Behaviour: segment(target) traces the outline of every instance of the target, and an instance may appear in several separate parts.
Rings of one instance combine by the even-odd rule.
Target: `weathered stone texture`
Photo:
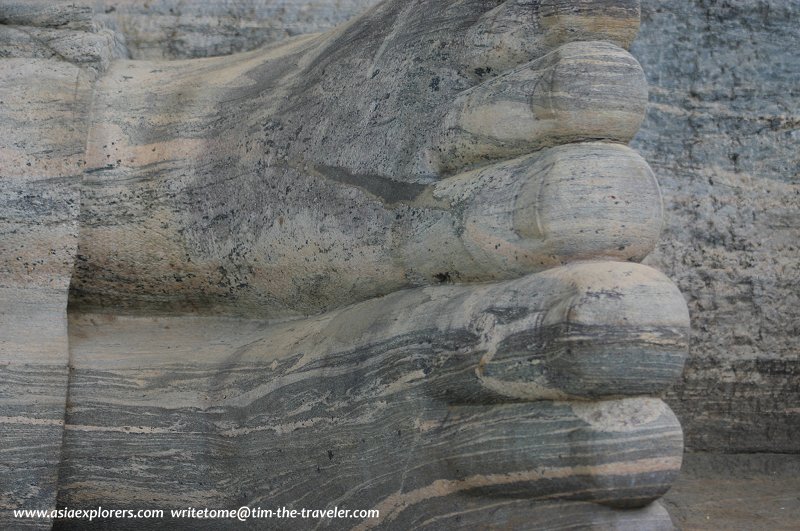
[[[77,215],[89,93],[88,75],[73,65],[48,59],[0,58],[0,122],[8,133],[0,136],[0,453],[0,512],[20,507],[49,508],[54,503],[65,406],[68,359],[66,325],[67,291],[77,245]]]
[[[261,45],[297,35],[316,32],[331,28],[346,21],[376,2],[372,0],[236,0],[152,0],[143,2],[134,0],[95,0],[96,17],[125,34],[132,59],[173,59],[217,56],[253,49]]]
[[[356,398],[330,403],[316,382],[277,364],[241,365],[250,351],[264,354],[265,325],[256,323],[251,343],[241,343],[236,323],[221,321],[216,363],[205,363],[191,346],[213,321],[203,321],[185,337],[173,331],[168,342],[146,344],[159,328],[192,321],[137,318],[118,324],[104,316],[76,316],[72,328],[72,399],[82,405],[67,408],[65,456],[59,455],[66,387],[65,293],[76,245],[77,179],[82,167],[91,80],[115,57],[175,58],[220,55],[335,24],[372,2],[205,2],[188,4],[167,1],[150,4],[148,15],[130,1],[101,3],[6,2],[0,20],[0,55],[10,76],[0,82],[4,100],[25,99],[0,109],[3,120],[34,145],[0,144],[3,166],[2,287],[9,303],[0,314],[6,333],[1,346],[3,447],[21,453],[30,439],[43,441],[26,468],[15,467],[9,486],[20,498],[0,500],[0,508],[17,507],[31,500],[52,505],[56,490],[56,468],[61,462],[61,504],[94,504],[108,498],[107,485],[146,469],[118,493],[120,502],[158,493],[161,502],[178,504],[224,494],[226,502],[275,494],[252,464],[288,440],[302,463],[324,443],[346,448],[319,455],[322,465],[307,479],[305,470],[293,470],[280,494],[294,500],[292,486],[327,471],[363,477],[355,431],[369,433],[391,481],[416,446],[399,441],[405,453],[394,453],[395,418],[405,423],[396,436],[407,437],[420,427],[409,423],[405,400],[441,425],[454,411],[427,396],[420,398],[400,373],[367,387],[336,364],[385,356],[380,340],[360,354],[330,348],[320,371],[333,390],[359,390]],[[643,64],[651,86],[649,114],[635,144],[653,166],[660,181],[668,214],[662,242],[646,262],[667,272],[687,295],[693,319],[692,358],[682,383],[667,395],[694,449],[737,451],[799,451],[800,407],[798,344],[798,240],[800,196],[798,185],[796,59],[784,49],[799,36],[791,22],[800,12],[799,2],[644,2],[643,31],[632,52]],[[631,477],[642,478],[645,490],[619,494],[622,503],[642,504],[663,492],[679,466],[680,430],[669,412],[630,430],[648,432],[641,448],[631,443],[589,481],[606,481],[608,465],[619,468],[635,462]],[[607,455],[591,446],[613,436],[586,424],[571,402],[546,402],[531,406],[507,405],[493,413],[501,426],[518,427],[537,442],[548,445],[548,423],[574,434],[575,448],[592,447],[588,455]],[[111,156],[113,134],[87,134],[100,162],[85,179],[84,221],[111,219],[119,212],[103,187],[134,161]],[[291,401],[313,395],[315,406],[297,416],[297,423],[316,422],[341,406],[369,409],[383,395],[401,396],[381,420],[356,416],[352,429],[319,430],[315,441],[278,432],[293,412]],[[608,517],[617,528],[669,525],[660,507],[621,516],[571,501],[569,507],[540,505],[525,507],[515,500],[506,517],[518,519],[528,511],[553,526],[561,513],[603,524]],[[511,355],[483,368],[487,381],[499,374],[505,389],[517,371],[531,337],[503,337]],[[436,440],[431,438],[430,463],[420,465],[419,479],[444,477],[456,483],[470,460],[451,466],[434,451]],[[481,412],[471,404],[453,418],[453,430],[473,431],[478,444],[503,434],[482,431]],[[548,497],[560,488],[583,490],[583,479],[570,472],[563,487],[545,476],[527,478],[527,488]],[[568,387],[586,376],[573,372],[562,378],[548,365],[547,391],[581,395]],[[126,84],[132,72],[119,72],[99,87],[96,110],[111,101],[113,83]],[[328,171],[324,178],[387,196],[385,189],[369,187],[354,174]],[[109,241],[141,251],[140,240],[91,238],[99,222],[83,232],[84,249]],[[537,450],[523,465],[554,467],[565,458]],[[647,329],[641,335],[683,346],[679,332]],[[160,358],[173,351],[172,364],[142,374],[141,359]],[[678,352],[664,367],[635,367],[646,375],[674,372],[682,360]],[[499,452],[490,465],[513,475],[518,464]],[[474,499],[457,499],[464,521],[483,507]],[[476,349],[467,325],[452,343],[464,350]],[[611,389],[601,380],[589,397],[643,392]],[[463,88],[458,83],[437,77],[427,88],[446,91]],[[631,398],[635,410],[664,408],[658,400]],[[419,514],[440,512],[449,494],[427,502]],[[134,119],[122,116],[125,134],[141,143]],[[170,465],[182,487],[159,482]],[[429,522],[405,522],[402,515],[395,522],[397,528],[435,526]],[[491,317],[499,322],[520,317],[510,308]],[[628,374],[614,379],[616,385],[643,384]],[[77,281],[98,279],[79,264]],[[480,222],[508,217],[505,211],[480,216]],[[230,484],[231,469],[243,469],[240,484]],[[468,131],[468,112],[457,116],[458,127]],[[417,338],[422,350],[448,350]],[[615,353],[617,338],[610,334],[602,343]],[[566,456],[566,467],[585,466],[573,456]],[[377,495],[390,495],[397,485],[387,483]],[[470,198],[468,185],[451,196]],[[401,190],[433,185],[423,179]],[[345,148],[335,154],[353,166]],[[289,385],[298,395],[269,387]],[[559,140],[584,140],[594,135],[584,134]],[[314,332],[322,320],[304,322]],[[142,97],[142,108],[153,108],[151,99]],[[140,218],[158,223],[148,210]],[[159,82],[152,93],[171,88]],[[632,260],[644,253],[628,248]],[[128,344],[117,342],[130,329]],[[597,252],[589,257],[621,258]],[[197,459],[203,466],[179,466]],[[414,487],[400,482],[398,493]],[[164,445],[178,450],[163,456]],[[201,123],[197,137],[210,131]],[[466,361],[456,372],[472,370]]]
[[[644,67],[650,87],[650,110],[634,145],[653,167],[661,186],[667,212],[662,240],[646,262],[666,272],[679,286],[689,302],[692,325],[691,355],[682,382],[667,397],[685,427],[689,449],[735,452],[800,452],[800,250],[800,155],[800,90],[797,85],[800,62],[792,44],[800,41],[800,1],[714,1],[673,2],[643,1],[642,29],[632,51]]]
[[[563,24],[548,11],[529,9],[529,18],[505,20],[483,0],[464,2],[384,3],[356,20],[323,35],[301,37],[234,56],[187,61],[118,61],[96,85],[81,206],[81,234],[70,299],[75,309],[122,307],[138,311],[218,311],[268,317],[314,313],[408,287],[451,281],[481,281],[511,278],[578,259],[640,260],[653,248],[661,221],[661,203],[648,165],[631,150],[613,144],[630,141],[644,116],[646,87],[640,65],[622,48],[601,40],[589,14]],[[490,42],[499,49],[480,64],[497,75],[485,80],[464,64],[475,59],[470,33],[487,21],[526,28],[534,55],[506,72],[499,67],[528,49],[519,38]],[[638,11],[622,11],[604,39],[623,42],[638,25]]]
[[[437,529],[462,528],[458,521],[481,529],[489,520],[498,525],[524,517],[532,528],[555,528],[558,524],[621,529],[669,529],[669,521],[657,506],[641,511],[609,511],[605,506],[639,508],[665,492],[678,473],[682,456],[682,432],[674,416],[661,400],[643,397],[601,401],[471,402],[451,391],[468,380],[485,347],[482,335],[473,331],[485,317],[479,310],[465,321],[463,307],[483,305],[514,323],[527,321],[502,294],[527,294],[542,275],[494,285],[478,295],[461,286],[441,286],[404,291],[309,319],[272,323],[217,317],[122,317],[106,315],[70,315],[70,350],[73,367],[59,487],[59,505],[71,507],[150,505],[171,509],[202,505],[378,508],[381,520],[321,522],[324,528]],[[198,522],[183,520],[170,527],[194,529]],[[440,514],[438,525],[426,520]],[[305,528],[296,521],[287,528]]]
[[[681,0],[676,2],[642,1],[642,29],[631,51],[643,65],[650,87],[650,111],[634,144],[657,172],[668,216],[660,246],[647,262],[663,270],[677,282],[689,300],[693,323],[692,354],[682,383],[667,398],[685,426],[689,448],[732,451],[798,451],[800,423],[800,289],[796,286],[800,273],[800,186],[797,181],[800,95],[797,85],[798,59],[789,43],[798,42],[800,3],[796,0],[737,1]],[[107,0],[103,8],[125,31],[134,57],[194,57],[250,48],[287,35],[275,30],[274,19],[296,31],[321,31],[376,2],[303,2],[303,28],[285,23],[300,14],[300,4],[293,4],[280,15],[272,0],[234,3],[248,8],[238,11],[223,2],[204,2],[201,7],[183,5],[180,18],[173,3],[163,1],[151,8],[158,13],[156,22],[134,3]],[[234,28],[247,26],[246,39],[239,41]],[[238,14],[224,22],[224,9]],[[209,24],[200,32],[201,19]]]
[[[702,452],[687,454],[684,459],[680,477],[662,502],[668,509],[677,526],[682,529],[697,531],[751,531],[755,529],[784,530],[797,530],[800,507],[800,455],[776,454],[726,454]]]
[[[92,24],[90,7],[84,2],[0,1],[0,123],[4,129],[0,139],[0,456],[0,509],[5,526],[49,526],[47,519],[7,522],[7,511],[21,507],[41,509],[50,508],[55,504],[67,389],[68,345],[66,320],[67,294],[77,249],[81,175],[85,166],[85,150],[93,81],[114,58],[126,55],[117,35]]]
[[[681,424],[657,395],[679,375],[686,355],[688,319],[685,302],[669,278],[638,263],[654,246],[663,217],[658,187],[646,162],[627,146],[646,113],[645,79],[639,63],[625,50],[640,24],[638,2],[576,2],[389,1],[329,33],[300,37],[235,56],[187,61],[116,61],[129,52],[90,4],[6,3],[3,18],[9,60],[5,72],[31,67],[29,92],[11,108],[8,122],[21,124],[2,155],[8,169],[36,172],[80,181],[80,215],[72,209],[67,221],[80,229],[59,272],[61,293],[50,305],[31,303],[32,320],[18,295],[9,297],[10,360],[19,364],[40,359],[50,346],[63,363],[66,350],[63,288],[70,279],[69,382],[64,382],[64,366],[9,367],[3,421],[12,427],[3,446],[14,469],[2,485],[7,508],[36,504],[85,507],[146,503],[165,507],[266,502],[307,506],[357,503],[380,509],[382,528],[437,527],[419,517],[452,508],[441,525],[486,521],[477,511],[499,504],[520,509],[496,516],[497,523],[531,513],[527,524],[659,529],[670,526],[660,506],[641,510],[666,492],[679,471],[684,448]],[[29,238],[48,228],[46,193],[25,195],[21,252],[42,255],[45,247]],[[82,84],[48,83],[49,68],[77,75]],[[29,460],[20,455],[37,443],[51,451]],[[153,316],[163,310],[214,316]],[[501,281],[491,285],[449,285],[453,282]],[[30,384],[52,381],[51,393]],[[55,124],[37,117],[57,112]],[[129,309],[144,316],[114,317]]]

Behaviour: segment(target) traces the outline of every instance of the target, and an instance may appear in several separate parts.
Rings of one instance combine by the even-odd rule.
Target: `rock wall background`
[[[728,452],[800,452],[800,204],[800,59],[792,43],[800,43],[800,2],[793,0],[685,0],[673,2],[643,1],[642,30],[631,51],[642,63],[650,84],[650,112],[633,146],[650,162],[661,184],[667,216],[660,246],[645,262],[662,270],[677,283],[689,303],[692,325],[691,355],[682,380],[667,397],[684,427],[688,449]]]
[[[659,179],[668,216],[660,246],[645,262],[664,271],[678,284],[690,304],[693,330],[691,357],[682,380],[668,395],[668,401],[683,423],[688,448],[700,451],[739,452],[800,452],[800,154],[800,89],[798,82],[800,63],[795,44],[800,41],[800,0],[643,0],[641,32],[631,51],[643,65],[651,87],[649,114],[634,145],[651,164]],[[245,50],[295,34],[328,29],[373,4],[376,0],[83,0],[87,11],[93,12],[94,26],[107,28],[126,44],[129,57],[170,59],[218,55]],[[25,25],[53,13],[50,3],[41,0],[4,2],[0,10],[0,23]]]

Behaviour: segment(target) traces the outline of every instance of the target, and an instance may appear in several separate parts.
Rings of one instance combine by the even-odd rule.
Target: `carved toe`
[[[644,116],[647,99],[647,85],[641,67],[633,57],[622,49],[606,42],[577,42],[564,45],[549,54],[466,91],[457,99],[451,112],[444,119],[438,145],[435,150],[441,171],[451,173],[459,169],[491,160],[522,155],[545,147],[576,141],[602,139],[628,143],[637,131]]]

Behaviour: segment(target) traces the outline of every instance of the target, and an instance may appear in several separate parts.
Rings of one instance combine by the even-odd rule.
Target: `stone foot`
[[[627,45],[639,24],[635,2],[489,2],[387,1],[350,23],[328,34],[304,37],[237,56],[193,61],[116,63],[96,87],[82,199],[80,245],[72,287],[72,306],[89,312],[106,306],[133,311],[205,312],[270,317],[315,313],[410,287],[439,283],[502,280],[584,259],[641,260],[654,247],[661,225],[661,198],[648,164],[623,144],[633,137],[644,114],[647,87],[639,64],[618,45]]]
[[[665,493],[678,472],[682,456],[682,432],[676,418],[659,399],[632,396],[658,392],[680,373],[687,343],[688,319],[682,297],[663,275],[641,265],[602,262],[572,265],[510,281],[483,286],[440,286],[404,291],[308,319],[274,323],[218,317],[122,317],[73,314],[70,326],[72,372],[60,491],[62,505],[110,504],[139,499],[176,509],[198,503],[378,508],[380,521],[332,522],[333,527],[423,528],[433,526],[431,508],[446,502],[469,521],[490,506],[511,519],[534,512],[538,521],[602,522],[613,514],[603,507],[643,507]],[[655,509],[612,517],[621,527],[662,528],[664,517]]]
[[[636,263],[656,245],[662,215],[659,190],[647,163],[626,146],[645,113],[646,87],[639,64],[624,50],[638,28],[638,3],[629,0],[387,1],[331,33],[302,37],[237,56],[194,61],[98,63],[91,104],[80,206],[79,240],[71,286],[69,394],[57,488],[61,506],[84,507],[139,504],[166,508],[258,506],[378,508],[377,521],[329,521],[331,527],[437,528],[487,522],[481,511],[494,511],[497,521],[548,528],[560,525],[664,528],[664,512],[650,503],[665,492],[681,466],[682,438],[678,421],[656,395],[679,374],[686,353],[688,318],[683,298],[663,275]],[[21,449],[35,432],[15,428]],[[31,424],[22,414],[5,419],[16,427]],[[53,478],[53,459],[38,466]],[[51,167],[51,161],[32,160],[30,168]]]

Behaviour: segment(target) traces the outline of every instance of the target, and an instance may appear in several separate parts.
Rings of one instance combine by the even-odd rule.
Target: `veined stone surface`
[[[214,504],[306,507],[327,506],[379,508],[382,520],[362,522],[360,527],[405,528],[411,524],[422,527],[441,497],[453,524],[458,513],[511,504],[508,496],[548,502],[532,504],[536,518],[604,522],[605,512],[588,515],[586,503],[556,503],[557,512],[534,509],[557,500],[602,502],[614,506],[642,506],[665,491],[677,473],[682,458],[682,433],[671,411],[657,399],[635,398],[594,402],[494,402],[461,396],[459,381],[473,379],[480,338],[449,321],[460,313],[440,307],[453,304],[452,290],[471,293],[468,288],[438,287],[399,293],[315,318],[276,324],[215,317],[120,317],[88,314],[72,317],[70,398],[59,492],[61,505],[72,507],[146,502],[167,508]],[[663,518],[648,512],[645,527],[663,525]],[[333,521],[333,527],[353,527],[353,522]],[[416,333],[420,319],[433,326]],[[349,330],[352,324],[362,325],[363,331]],[[491,311],[502,316],[502,303]],[[631,516],[637,522],[643,515],[635,511]],[[488,297],[472,297],[478,305]]]
[[[21,507],[48,508],[54,506],[67,386],[68,347],[66,319],[67,294],[77,247],[79,187],[83,165],[91,89],[91,76],[76,66],[56,60],[13,57],[0,60],[0,118],[4,133],[0,137],[0,456],[0,511]]]
[[[486,79],[475,73],[471,31],[482,22],[502,18],[484,2],[474,0],[461,4],[402,5],[389,1],[329,33],[302,37],[236,56],[172,62],[118,61],[96,85],[81,208],[81,233],[70,304],[84,312],[110,306],[129,311],[200,311],[276,317],[314,313],[408,287],[451,281],[462,282],[506,279],[581,259],[641,260],[654,246],[661,224],[661,198],[646,162],[621,144],[632,139],[644,114],[646,87],[639,63],[615,44],[594,40],[601,30],[588,31],[594,11],[564,22],[550,21],[556,15],[543,8],[529,20],[508,19],[505,23],[526,26],[540,42],[520,66],[506,65],[520,54],[511,37],[505,54],[488,55],[482,64],[497,75]],[[616,13],[635,29],[637,10]],[[608,39],[630,35],[610,24]],[[563,33],[563,23],[577,30]]]
[[[133,0],[94,0],[95,16],[124,34],[133,59],[177,59],[216,56],[251,50],[262,45],[299,35],[323,31],[345,22],[374,4],[374,0],[213,0],[156,0],[144,2]]]
[[[70,179],[82,171],[80,209],[62,217],[79,229],[73,269],[44,268],[27,284],[31,261],[43,248],[30,243],[51,214],[24,197],[21,220],[7,232],[21,241],[17,257],[8,252],[7,356],[10,360],[3,421],[12,428],[3,449],[23,475],[3,483],[4,508],[59,505],[152,504],[165,508],[221,504],[320,506],[357,503],[381,510],[380,520],[354,527],[430,528],[483,524],[491,511],[495,523],[661,529],[671,525],[662,508],[650,504],[667,490],[681,467],[682,428],[666,404],[656,398],[678,375],[686,355],[688,316],[681,294],[665,276],[638,263],[654,248],[663,221],[660,191],[647,163],[627,146],[645,116],[646,84],[640,64],[626,51],[640,23],[637,1],[415,1],[387,1],[328,33],[299,37],[231,57],[166,62],[121,60],[131,53],[118,27],[91,4],[5,3],[2,16],[8,72],[22,71],[32,96],[14,101],[8,118],[23,123],[3,152],[3,163],[27,179],[22,160],[36,178],[74,162],[79,169],[57,174]],[[47,111],[48,99],[71,106],[70,135],[59,135],[50,122],[17,118]],[[57,363],[65,354],[64,283],[70,278],[69,375]],[[60,296],[40,306],[29,293],[55,282]],[[14,462],[37,437],[43,441],[25,467]],[[46,380],[52,389],[34,388],[41,412],[19,395]],[[77,74],[71,96],[57,73]],[[52,418],[65,395],[64,420]],[[64,432],[59,454],[52,436]]]
[[[75,4],[2,2],[0,6],[0,117],[4,132],[0,137],[0,478],[0,510],[6,523],[8,510],[23,507],[46,509],[55,506],[67,391],[68,351],[66,310],[68,289],[77,249],[81,175],[85,167],[85,151],[93,82],[114,57],[121,57],[121,47],[114,34],[91,25],[91,12]],[[49,525],[49,520],[27,521],[27,525]]]
[[[689,300],[693,322],[692,355],[683,381],[667,397],[686,427],[689,446],[703,451],[796,451],[800,422],[798,372],[800,305],[795,281],[800,275],[798,212],[798,157],[796,62],[788,42],[797,42],[799,3],[795,0],[709,2],[702,0],[642,1],[642,28],[631,51],[641,62],[650,85],[649,113],[633,144],[653,166],[664,193],[667,223],[660,245],[648,261],[676,281]],[[149,15],[140,4],[107,0],[102,9],[117,20],[129,38],[134,56],[179,58],[215,55],[226,50],[245,50],[285,36],[275,30],[273,14],[284,9],[290,19],[303,11],[308,17],[302,31],[322,31],[375,3],[311,2],[290,5],[272,0],[228,2],[168,2],[150,3]],[[234,34],[238,26],[246,26],[247,43]],[[290,22],[281,26],[291,32],[296,27]]]

